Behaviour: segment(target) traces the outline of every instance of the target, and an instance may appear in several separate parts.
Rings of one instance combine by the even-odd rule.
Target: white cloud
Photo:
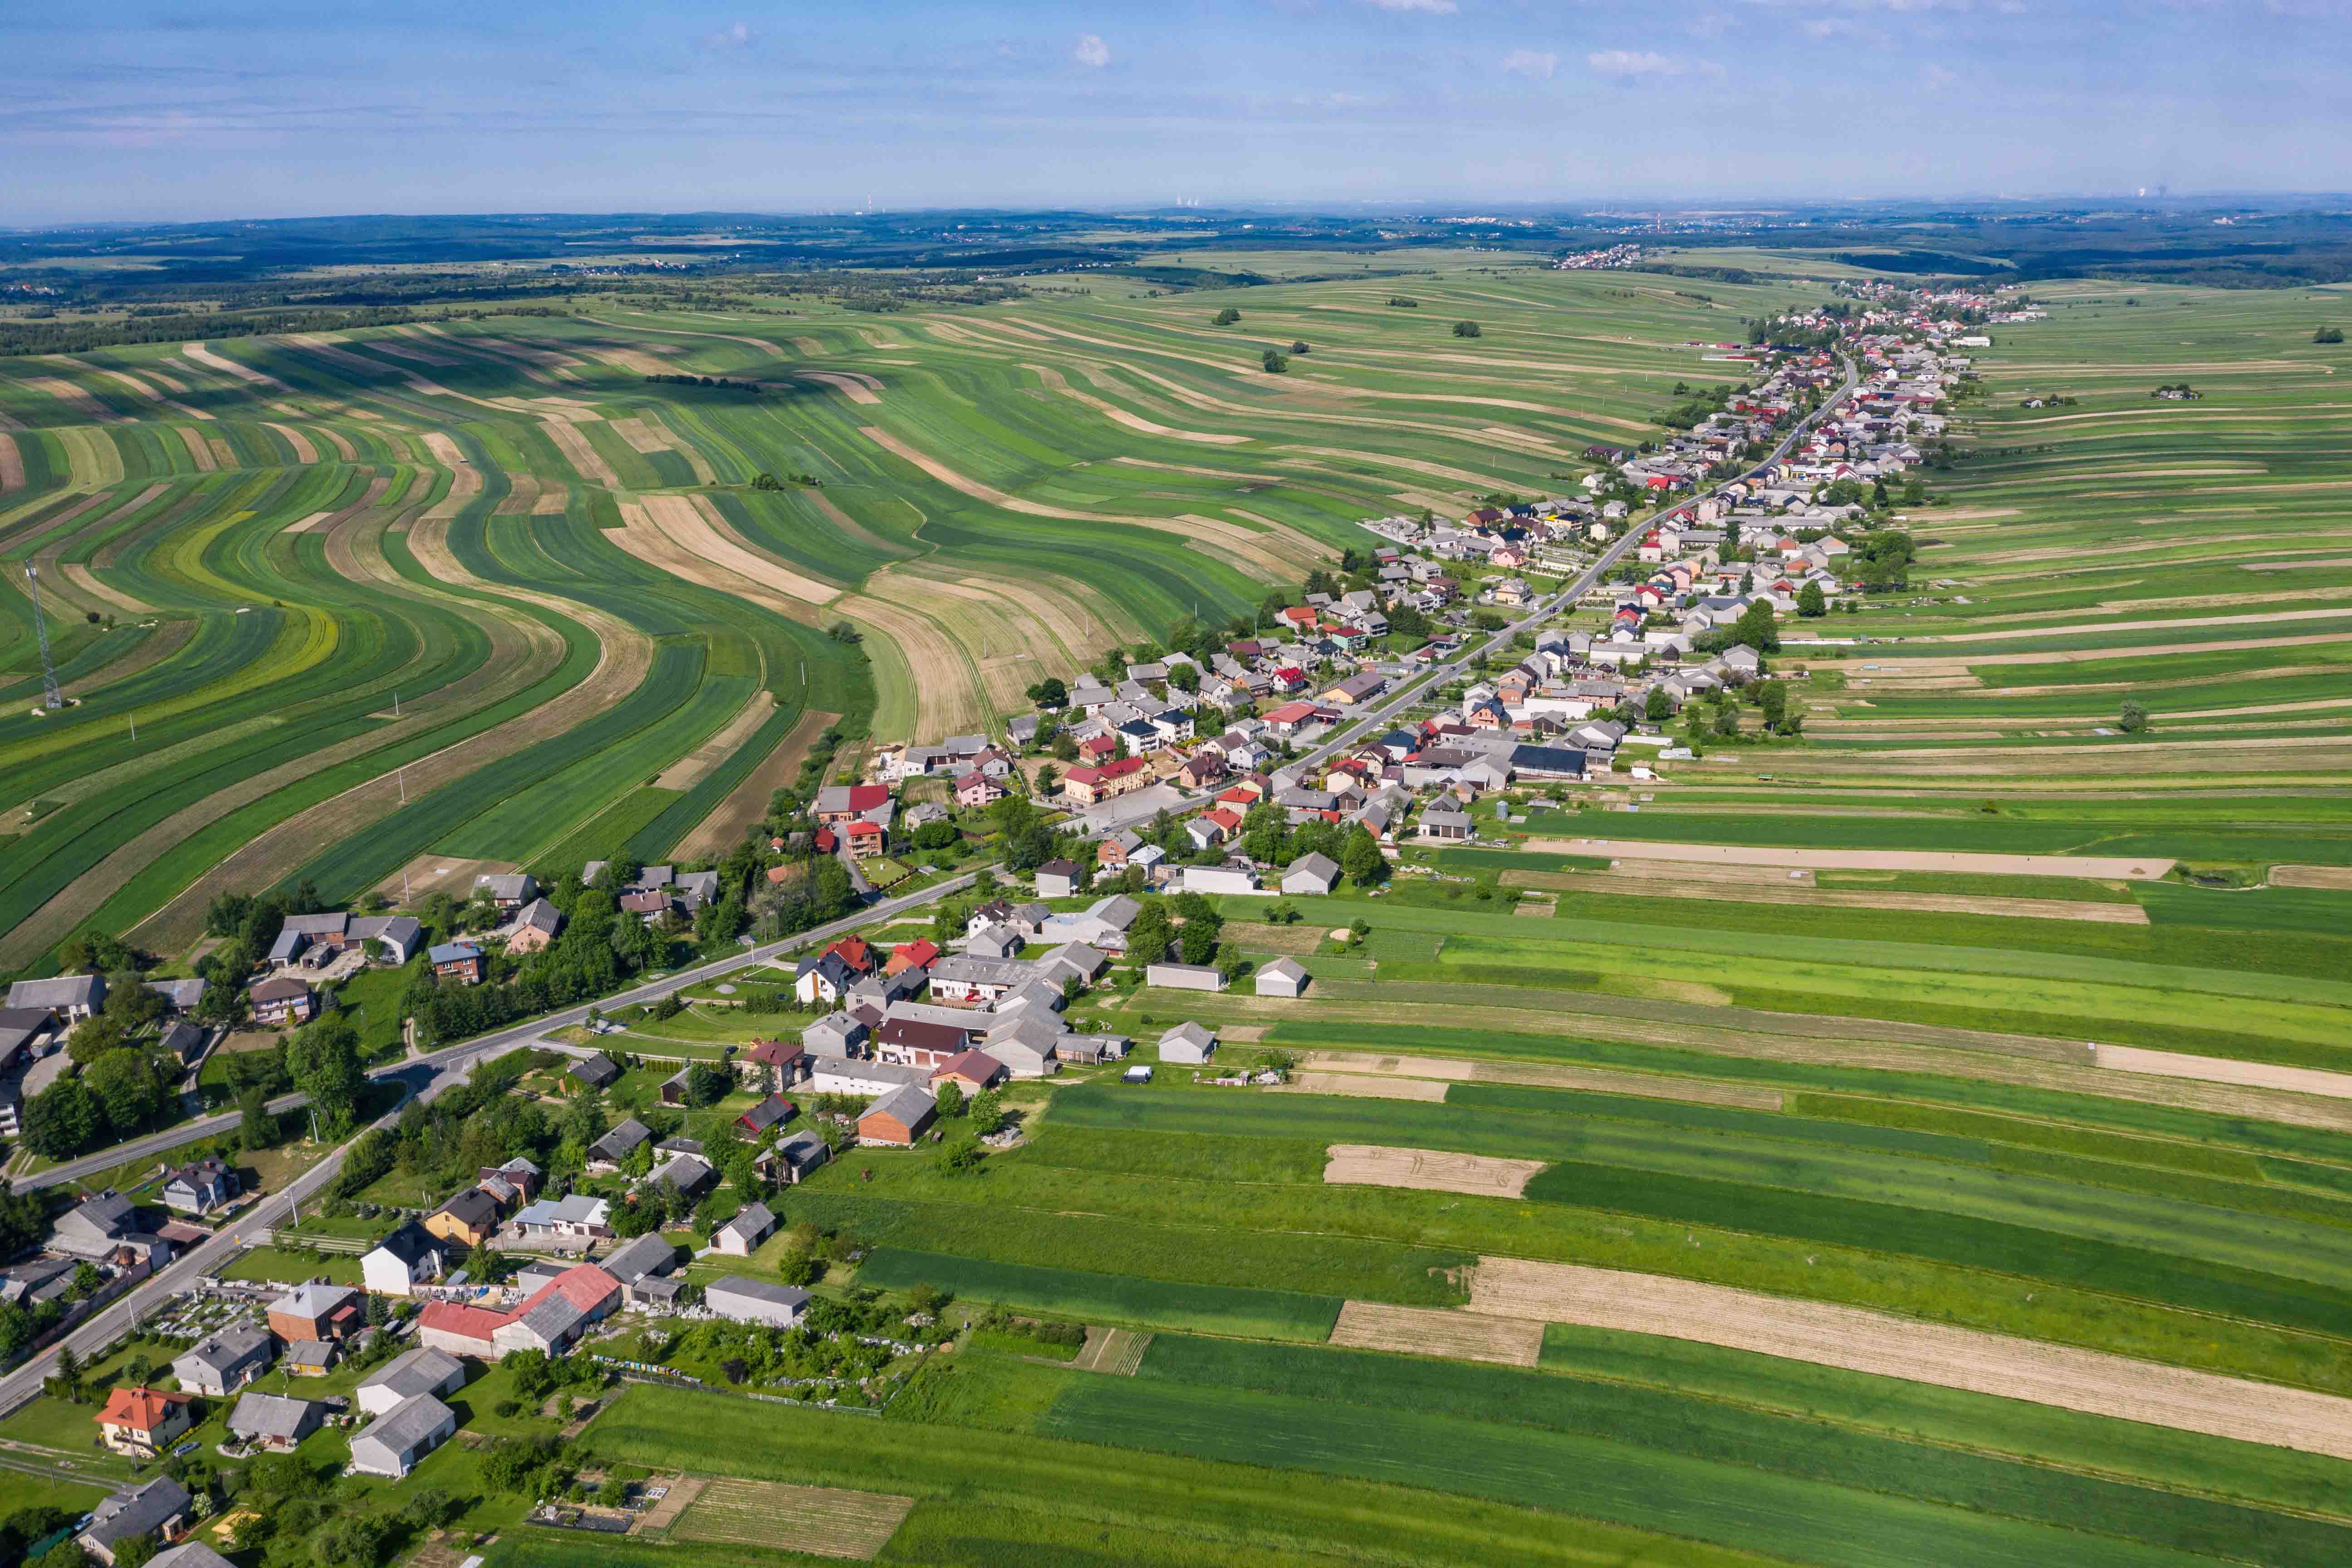
[[[1506,73],[1524,75],[1532,79],[1549,79],[1554,76],[1558,63],[1558,57],[1555,53],[1519,48],[1512,51],[1500,61],[1500,69]]]
[[[1383,10],[1401,13],[1414,12],[1434,15],[1454,15],[1458,9],[1455,0],[1367,0],[1367,3]]]
[[[1685,30],[1693,36],[1710,39],[1719,37],[1735,25],[1735,19],[1730,14],[1719,11],[1711,11],[1691,18],[1685,25]]]
[[[760,35],[746,23],[739,22],[707,35],[702,40],[704,48],[713,52],[736,49],[747,49],[758,41]]]
[[[1589,68],[1597,75],[1623,78],[1682,75],[1687,69],[1681,61],[1653,52],[1613,49],[1592,52],[1587,56]]]
[[[1095,68],[1103,68],[1110,62],[1110,52],[1103,38],[1096,35],[1080,35],[1074,51],[1074,58],[1079,64]]]

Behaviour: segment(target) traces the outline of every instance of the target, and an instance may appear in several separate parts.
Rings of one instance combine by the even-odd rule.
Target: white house
[[[362,1258],[363,1284],[371,1292],[394,1296],[406,1296],[415,1284],[438,1280],[446,1269],[445,1244],[412,1221],[395,1228]]]

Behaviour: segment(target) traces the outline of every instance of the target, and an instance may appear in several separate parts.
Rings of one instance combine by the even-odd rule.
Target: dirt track
[[[1573,838],[1528,840],[1527,849],[1541,853],[1817,869],[1853,869],[2088,878],[2105,879],[2158,880],[2171,869],[2173,860],[1962,852],[1854,850]]]
[[[1855,1308],[1793,1300],[1667,1277],[1487,1257],[1472,1277],[1472,1311],[1660,1335],[2352,1460],[2352,1400],[2032,1341],[1932,1324]]]
[[[1543,1161],[1482,1156],[1442,1151],[1375,1145],[1335,1144],[1328,1146],[1323,1179],[1327,1184],[1363,1184],[1488,1196],[1520,1197],[1528,1182],[1546,1168]]]
[[[1412,1308],[1350,1300],[1345,1302],[1328,1342],[1344,1347],[1479,1361],[1524,1367],[1536,1366],[1541,1349],[1544,1330],[1541,1322],[1465,1311]]]

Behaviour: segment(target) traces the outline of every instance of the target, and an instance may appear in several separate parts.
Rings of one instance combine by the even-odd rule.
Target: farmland
[[[1198,298],[1041,289],[1014,307],[909,310],[884,324],[797,300],[788,323],[646,310],[592,296],[569,313],[110,348],[0,363],[0,549],[10,568],[0,613],[0,750],[12,848],[0,880],[0,972],[36,970],[75,931],[102,927],[168,955],[184,950],[213,892],[312,882],[330,900],[359,894],[425,853],[549,867],[620,849],[656,859],[747,816],[737,788],[809,740],[803,717],[822,712],[844,733],[922,739],[988,727],[1024,706],[1024,689],[1189,620],[1241,615],[1361,537],[1355,518],[1543,487],[1590,441],[1635,434],[1696,356],[1684,342],[1795,293],[1767,285],[1709,295],[1550,275],[1480,276],[1470,255],[1426,256],[1428,310],[1386,311],[1382,285],[1321,281],[1257,289],[1243,329],[1213,329]],[[38,566],[67,710],[42,717],[25,566]],[[1286,378],[1256,369],[1265,337],[1314,342]],[[1456,306],[1489,323],[1475,351],[1443,330]]]

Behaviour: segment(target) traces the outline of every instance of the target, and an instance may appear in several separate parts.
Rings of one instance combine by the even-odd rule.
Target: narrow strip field
[[[772,1551],[869,1561],[878,1556],[915,1505],[912,1498],[831,1488],[797,1486],[731,1477],[711,1478],[669,1531],[676,1539],[757,1547]]]
[[[1342,1143],[1329,1145],[1323,1179],[1327,1184],[1390,1186],[1413,1190],[1453,1192],[1486,1196],[1520,1197],[1528,1181],[1544,1171],[1546,1162],[1475,1155],[1435,1150]]]
[[[1536,1366],[1544,1343],[1544,1325],[1534,1321],[1468,1311],[1423,1309],[1351,1300],[1344,1304],[1328,1342],[1349,1348],[1485,1362],[1523,1367]]]
[[[1792,1300],[1669,1277],[1489,1257],[1481,1259],[1471,1279],[1471,1310],[1483,1314],[1661,1335],[2352,1460],[2352,1400],[2220,1376],[2096,1352],[1907,1320],[1849,1307]]]

